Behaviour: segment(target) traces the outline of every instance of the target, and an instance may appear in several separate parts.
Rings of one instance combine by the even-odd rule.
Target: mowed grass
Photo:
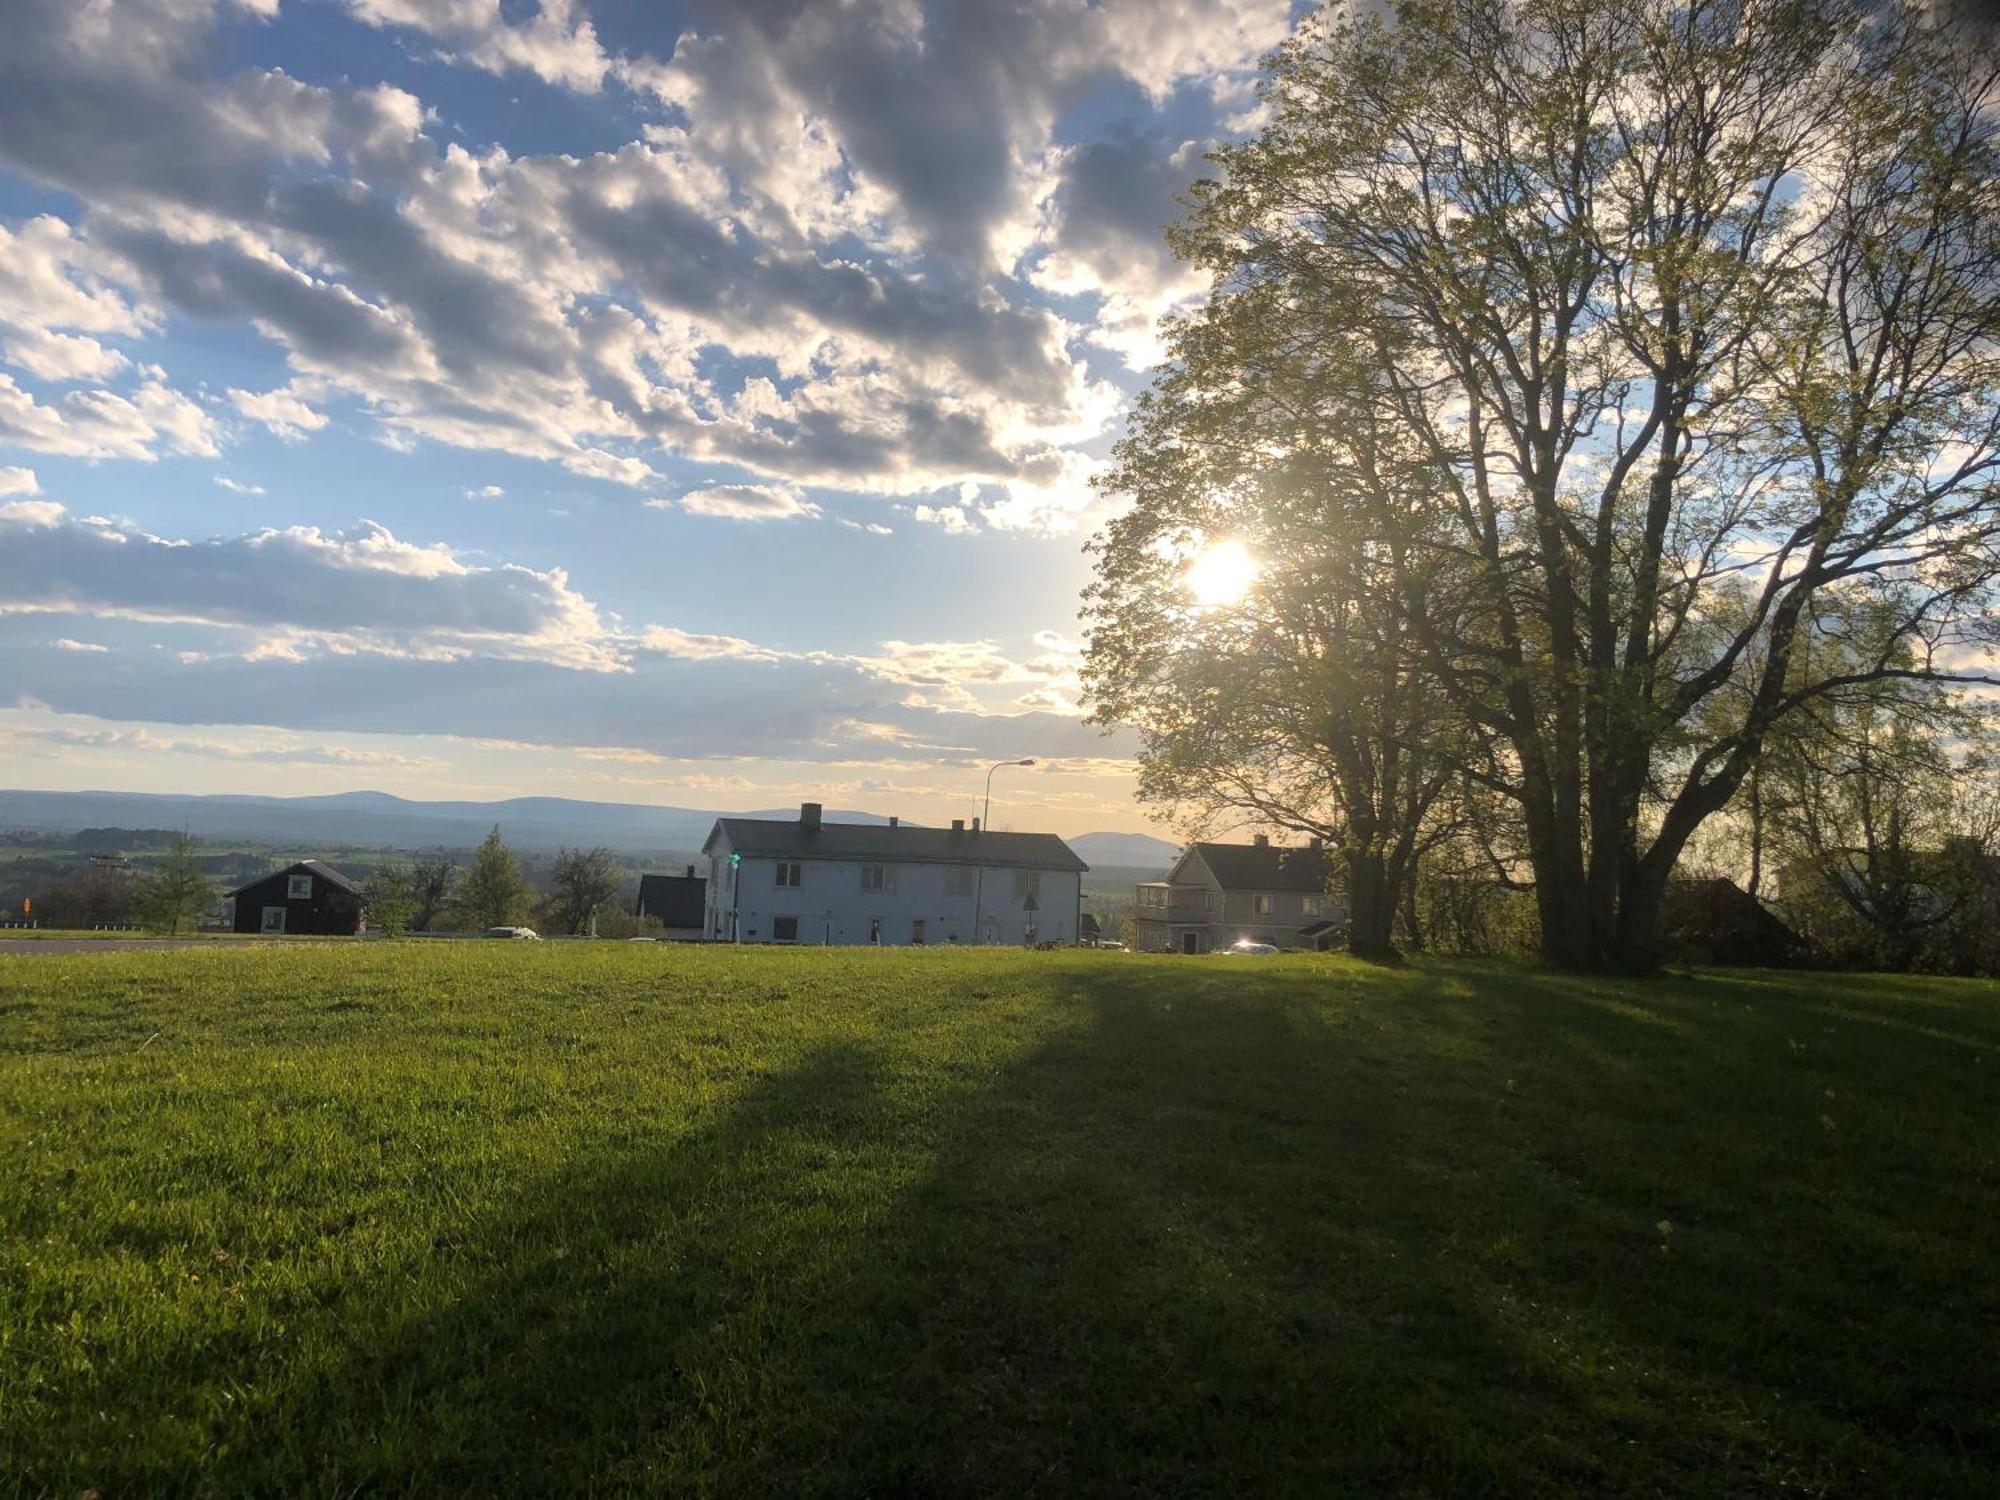
[[[2000,1477],[2000,987],[1960,981],[1748,974],[1602,983],[1451,964],[1375,970],[1336,959],[416,943],[0,958],[0,1473],[23,1494],[1068,1494],[1992,1495]]]

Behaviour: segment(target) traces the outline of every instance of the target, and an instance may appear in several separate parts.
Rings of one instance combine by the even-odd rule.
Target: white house
[[[996,833],[955,821],[950,829],[826,823],[819,803],[805,803],[797,820],[720,818],[703,846],[709,860],[704,929],[709,940],[839,945],[1005,944],[1075,943],[1078,932],[1081,874],[1088,868],[1059,837],[1046,834]]]
[[[1249,845],[1197,842],[1189,846],[1163,881],[1139,884],[1135,911],[1136,945],[1141,951],[1210,952],[1245,938],[1285,948],[1327,949],[1338,942],[1345,930],[1345,904],[1329,890],[1335,871],[1329,853],[1316,841],[1304,847],[1277,847],[1260,835]]]

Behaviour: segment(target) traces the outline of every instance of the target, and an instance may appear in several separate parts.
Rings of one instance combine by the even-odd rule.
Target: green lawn
[[[832,1494],[1993,1495],[2000,1483],[2000,986],[1964,982],[1750,974],[1607,983],[1446,964],[1383,972],[1332,959],[421,943],[0,957],[0,1481],[29,1494]]]

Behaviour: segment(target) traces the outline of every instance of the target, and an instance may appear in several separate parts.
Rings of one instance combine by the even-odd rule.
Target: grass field
[[[1333,959],[1181,960],[1098,954],[386,944],[0,958],[0,1482],[28,1494],[834,1494],[1993,1495],[2000,1480],[2000,987],[1952,981],[1748,974],[1607,984],[1443,964],[1377,971]]]

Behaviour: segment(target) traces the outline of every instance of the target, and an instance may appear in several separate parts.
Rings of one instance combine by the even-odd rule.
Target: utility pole
[[[982,819],[975,827],[981,832],[990,828],[990,805],[993,773],[1004,766],[1030,767],[1036,763],[1032,757],[1022,759],[995,763],[987,769]],[[977,866],[975,905],[974,945],[983,944],[983,893],[984,861],[981,857]],[[977,839],[975,834],[975,855],[978,856]]]

